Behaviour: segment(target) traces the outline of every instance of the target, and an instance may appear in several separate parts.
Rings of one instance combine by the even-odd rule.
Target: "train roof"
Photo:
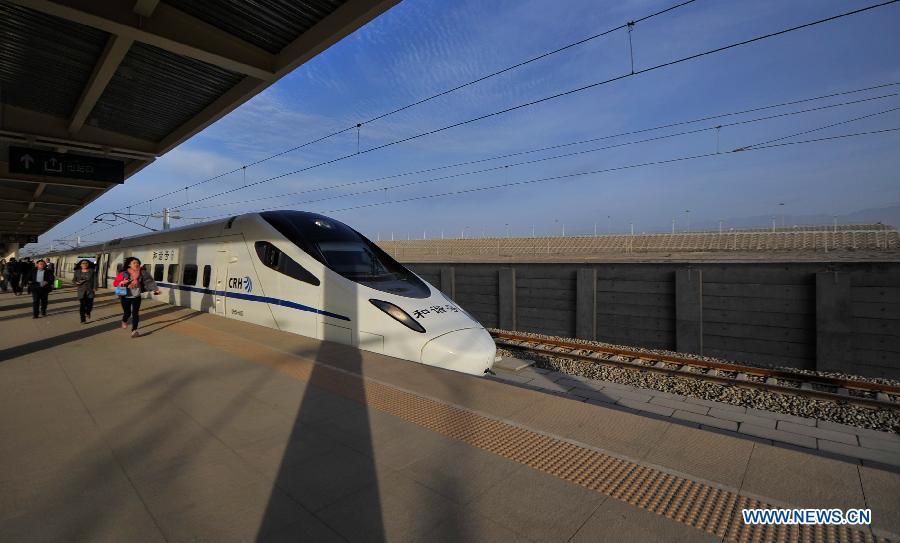
[[[109,251],[118,247],[129,247],[142,244],[149,241],[158,242],[173,242],[190,239],[192,235],[219,235],[234,222],[253,216],[260,217],[280,231],[279,224],[283,223],[283,219],[290,221],[295,221],[300,218],[314,221],[320,219],[341,223],[329,217],[317,213],[297,210],[274,210],[268,211],[239,214],[226,218],[195,224],[178,227],[163,231],[157,231],[120,238],[116,238],[100,243],[85,245],[76,248],[48,253],[44,253],[41,257],[51,256],[61,254]]]
[[[253,215],[258,215],[258,213],[248,213],[237,215],[227,218],[173,228],[168,230],[151,232],[108,240],[103,242],[65,250],[59,250],[47,253],[42,256],[50,256],[75,252],[81,253],[94,251],[99,252],[106,251],[121,246],[129,246],[138,245],[142,242],[151,240],[174,241],[185,238],[185,234],[201,233],[205,230],[214,230],[218,227],[231,223],[238,219]]]

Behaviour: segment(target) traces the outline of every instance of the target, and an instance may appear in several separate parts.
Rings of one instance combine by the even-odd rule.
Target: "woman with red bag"
[[[120,297],[123,310],[122,328],[127,330],[127,322],[130,316],[132,323],[131,338],[140,337],[137,330],[139,323],[139,313],[141,302],[141,293],[146,292],[152,292],[156,295],[160,294],[157,284],[152,277],[146,270],[142,269],[140,260],[135,257],[129,257],[125,259],[123,271],[118,274],[113,282],[113,286],[124,288],[124,292],[120,294],[121,289],[117,288],[117,293]]]

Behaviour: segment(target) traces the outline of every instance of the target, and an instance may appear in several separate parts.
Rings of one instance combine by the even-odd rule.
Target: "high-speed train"
[[[111,240],[102,244],[49,254],[61,279],[70,279],[78,261],[85,257],[95,259],[101,288],[109,288],[127,256],[139,258],[160,286],[162,293],[156,300],[328,341],[338,342],[403,359],[481,376],[493,366],[496,350],[494,342],[482,325],[437,289],[393,259],[377,245],[346,224],[318,214],[298,211],[268,211],[138,236]]]

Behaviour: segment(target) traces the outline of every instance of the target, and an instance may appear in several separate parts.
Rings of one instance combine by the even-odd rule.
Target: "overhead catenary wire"
[[[843,125],[899,110],[900,106],[888,109],[833,123],[823,126],[798,132],[791,134],[768,140],[755,144],[747,145],[737,150],[747,150],[751,148],[764,146],[768,144],[819,131],[834,127]]]
[[[900,92],[887,95],[823,106],[750,119],[719,125],[618,144],[517,163],[506,164],[480,170],[466,172],[386,187],[380,187],[364,191],[293,203],[288,205],[296,205],[304,203],[318,203],[331,200],[396,189],[456,178],[463,176],[503,169],[513,166],[528,164],[577,155],[680,136],[699,133],[711,130],[718,130],[724,127],[740,125],[816,111],[844,105],[866,102],[876,99],[897,96]],[[802,135],[900,110],[900,106],[887,109],[768,140],[759,143],[736,148],[725,153],[732,153],[785,146],[797,143],[807,143],[825,141],[863,135],[884,133],[896,130],[892,129],[865,132],[807,140],[799,142],[776,143],[785,139]],[[630,166],[572,174],[577,176],[593,173],[601,173],[634,168]],[[385,199],[377,205],[382,205],[405,202],[420,199],[415,197],[410,199],[390,200]],[[678,161],[721,154],[718,150],[714,153],[710,153],[674,159]],[[432,197],[476,191],[482,188],[477,188],[431,196]],[[486,187],[487,189],[500,188],[524,183],[506,183]],[[92,235],[117,226],[113,224],[85,235]],[[359,208],[358,206],[325,211],[327,213]],[[543,178],[536,181],[546,181],[569,177],[567,176]],[[669,161],[641,163],[637,166],[661,164]],[[234,212],[211,217],[210,219],[232,216]],[[262,208],[254,211],[263,211],[284,206],[280,205],[270,208]],[[373,207],[370,203],[361,207]]]
[[[632,27],[636,24],[656,17],[693,3],[697,0],[686,0],[644,16],[608,29],[530,58],[471,80],[397,108],[308,141],[233,169],[202,180],[189,185],[184,188],[192,188],[234,173],[244,168],[254,166],[356,129],[358,137],[360,127],[396,114],[479,83],[597,39],[622,29]],[[182,188],[172,191],[132,205],[138,205],[154,201],[178,193]]]
[[[361,151],[360,154],[368,153],[471,123],[559,98],[627,78],[689,61],[785,34],[836,20],[896,3],[900,0],[889,0],[831,16],[780,30],[686,56],[604,80],[579,87],[466,120],[394,141],[375,147]],[[232,189],[197,199],[194,203],[204,201],[263,183],[269,182],[318,167],[334,163],[358,155],[353,153],[297,170],[266,178],[236,189]],[[161,195],[153,199],[166,196]]]
[[[397,145],[504,114],[595,88],[631,77],[640,75],[760,41],[829,22],[895,3],[900,0],[889,0],[876,4],[772,32],[672,60],[596,82],[485,114],[406,137],[363,150],[358,153],[354,152],[308,166],[259,180],[242,187],[233,188],[196,199],[193,203],[197,203],[287,177],[293,175],[369,153],[385,149]]]
[[[147,229],[153,231],[157,231],[157,229],[152,228],[133,220],[129,219],[128,218],[121,215],[117,215],[117,218],[120,219],[125,220],[125,221]]]
[[[81,235],[82,239],[82,242],[91,241],[93,240],[84,239],[89,236],[95,235],[104,231],[120,226],[116,224],[108,224],[103,227]],[[48,246],[43,244],[37,245],[34,249],[37,253],[44,252],[48,251]],[[92,225],[97,223],[91,223],[88,227]],[[97,241],[97,243],[102,243],[102,241]],[[85,228],[78,232],[88,229]]]
[[[104,231],[106,231],[114,228],[119,225],[113,224],[107,224],[102,227],[90,232],[86,233],[85,236],[95,235]],[[97,223],[93,223],[91,224],[95,224]]]
[[[186,208],[179,208],[183,211],[242,204],[268,200],[287,196],[318,192],[377,182],[401,177],[420,174],[518,156],[610,139],[629,135],[633,135],[728,117],[741,115],[783,107],[898,86],[900,82],[892,82],[855,89],[793,100],[731,112],[718,114],[646,128],[628,131],[605,136],[522,151],[428,168],[388,175],[371,179],[312,189],[247,200]],[[881,99],[898,94],[892,93],[868,98],[824,106],[804,111],[811,111]],[[115,228],[117,224],[110,224],[82,235],[90,236]],[[70,238],[83,232],[95,224],[93,222],[65,237]]]
[[[468,87],[589,42],[635,24],[654,18],[695,2],[697,0],[686,0],[649,14],[573,42],[471,80],[378,115],[362,122],[353,124],[343,129],[335,131],[313,139],[301,144],[230,170],[188,185],[185,189],[201,185],[234,173],[238,171],[243,171],[243,184],[246,188],[246,168],[257,165],[342,134],[357,129],[357,154],[359,154],[359,128],[363,125],[374,122]],[[177,189],[160,195],[116,209],[118,211],[124,208],[149,203],[178,193],[181,189]],[[73,234],[80,233],[90,227],[91,222]]]
[[[791,112],[745,120],[727,124],[714,126],[633,141],[589,149],[514,163],[500,165],[473,171],[463,172],[384,187],[379,187],[355,192],[339,194],[327,197],[288,203],[266,208],[257,209],[253,211],[265,211],[304,204],[314,204],[332,200],[375,193],[390,189],[400,189],[459,178],[465,176],[494,171],[503,170],[511,166],[520,166],[576,156],[633,145],[716,130],[725,127],[741,125],[819,110],[824,108],[816,108],[797,112]],[[803,134],[814,132],[840,125],[889,113],[900,110],[899,106],[874,113],[804,131]],[[231,212],[223,215],[218,215],[211,218],[227,217],[235,214]],[[779,141],[794,136],[786,136],[768,141]],[[735,151],[745,150],[740,148]]]
[[[719,157],[740,153],[788,146],[823,142],[862,136],[896,132],[900,131],[900,127],[876,130],[831,136],[801,141],[776,143],[721,152],[712,152],[678,157],[589,171],[572,173],[535,179],[510,182],[486,186],[481,186],[435,194],[416,196],[384,202],[376,202],[328,210],[321,213],[336,213],[386,205],[450,196],[538,183],[542,182],[555,181],[611,172],[696,160],[704,158]]]
[[[889,128],[829,136],[813,139],[789,142],[784,141],[737,148],[729,151],[697,154],[594,170],[559,175],[526,180],[510,181],[499,184],[475,187],[433,194],[415,196],[399,199],[375,202],[327,210],[321,213],[337,213],[362,209],[424,200],[506,188],[560,180],[572,179],[581,177],[635,169],[690,161],[713,157],[719,157],[755,151],[798,145],[818,143],[863,136],[883,134],[900,132],[900,127]],[[109,226],[94,233],[110,228],[114,225]]]
[[[681,135],[697,133],[714,129],[718,131],[721,127],[739,125],[825,109],[836,106],[869,101],[877,97],[871,97],[865,99],[807,109],[738,121],[724,125],[719,125],[631,142],[627,142],[591,150],[587,150],[554,157],[546,157],[532,161],[523,162],[519,164],[532,163],[565,156],[582,154],[599,150],[652,141]],[[898,106],[814,128],[765,141],[760,143],[736,148],[726,153],[736,153],[750,150],[770,148],[793,144],[793,142],[782,144],[774,143],[790,138],[866,119],[900,110]],[[479,172],[467,172],[426,180],[422,180],[394,186],[373,189],[352,194],[344,194],[301,203],[312,203],[375,192],[392,188],[400,188],[454,178],[461,176]],[[799,143],[808,143],[814,141],[825,141],[853,136],[889,132],[893,129],[888,130],[875,131],[809,140]],[[391,200],[386,199],[378,205],[410,201],[415,201],[415,197],[411,199]],[[605,170],[597,170],[576,174],[583,175],[602,172],[615,171],[622,168],[612,168]],[[508,168],[511,164],[506,164],[486,169],[481,171],[488,171]],[[693,157],[703,157],[721,154],[717,147],[716,153],[696,155]],[[487,188],[500,188],[511,185],[507,182],[499,185],[492,185]],[[567,177],[554,176],[547,178],[541,178],[542,181],[554,180]],[[358,208],[355,207],[324,211],[326,213]],[[455,194],[469,192],[473,190],[451,192],[443,194]],[[229,213],[213,218],[226,217],[234,214]],[[660,162],[651,162],[644,165],[658,164]],[[883,97],[889,97],[898,94],[894,93]],[[371,207],[371,204],[364,204],[363,207]]]
[[[78,233],[82,232],[90,227],[96,225],[98,222],[107,223],[103,226],[90,232],[83,234],[85,236],[91,236],[120,226],[116,222],[104,221],[97,221],[96,219],[85,227],[78,231]],[[149,230],[155,230],[147,226],[147,223],[153,214],[151,209],[145,214],[140,214],[136,216],[146,217],[144,223],[140,223],[135,221],[128,221]],[[116,216],[125,220],[120,214],[113,212]],[[131,213],[126,215],[132,215]]]
[[[502,165],[472,172],[461,173],[386,187],[381,187],[348,194],[342,194],[319,199],[310,200],[288,204],[288,206],[315,203],[354,196],[358,196],[389,189],[399,189],[457,178],[461,176],[500,170],[512,166],[536,163],[554,159],[580,155],[603,150],[621,147],[627,145],[642,143],[718,129],[723,126],[731,126],[750,123],[785,116],[786,114],[772,116],[735,122],[728,125],[721,125],[694,130],[631,142],[627,142],[598,148],[522,162],[515,164]],[[795,134],[777,138],[755,145],[750,145],[734,149],[733,153],[747,150],[773,142],[781,141],[799,134],[806,134],[849,123],[900,110],[900,106],[822,126]],[[255,211],[264,211],[284,206],[280,205],[273,207],[259,209]],[[234,212],[214,217],[216,218],[230,216]],[[717,147],[716,154],[720,153]]]
[[[492,161],[605,140],[623,136],[643,133],[710,120],[778,107],[785,103],[729,113],[638,130],[629,131],[605,136],[500,155],[476,160],[465,161],[442,166],[362,180],[250,199],[177,209],[185,211],[240,205],[298,195],[358,186],[411,175],[432,172],[462,166]],[[536,160],[512,163],[435,178],[423,182],[464,176],[493,171],[511,166],[517,166],[573,156],[615,148],[704,132],[714,130],[802,114],[900,96],[900,91],[887,94],[822,106],[722,124],[645,139],[538,159]],[[371,189],[375,191],[407,186],[407,184]],[[311,200],[287,205],[316,202],[323,200]],[[790,103],[806,102],[815,99],[806,99]],[[330,199],[346,196],[346,194],[324,199]],[[861,90],[884,87],[880,85]]]

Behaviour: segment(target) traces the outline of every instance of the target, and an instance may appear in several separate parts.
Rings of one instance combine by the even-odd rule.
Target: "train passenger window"
[[[205,265],[203,271],[203,283],[202,283],[204,288],[208,288],[210,283],[211,277],[211,265]]]
[[[320,281],[314,275],[279,249],[269,242],[259,241],[254,244],[258,255],[263,264],[272,269],[295,279],[309,283],[315,286],[320,286]]]
[[[156,264],[154,267],[153,277],[155,281],[162,281],[163,278],[164,266],[163,264]]]
[[[196,285],[197,277],[198,266],[194,264],[186,264],[185,266],[182,283],[186,285],[192,286]]]
[[[177,283],[177,278],[178,264],[171,264],[168,266],[167,281],[170,283]]]

